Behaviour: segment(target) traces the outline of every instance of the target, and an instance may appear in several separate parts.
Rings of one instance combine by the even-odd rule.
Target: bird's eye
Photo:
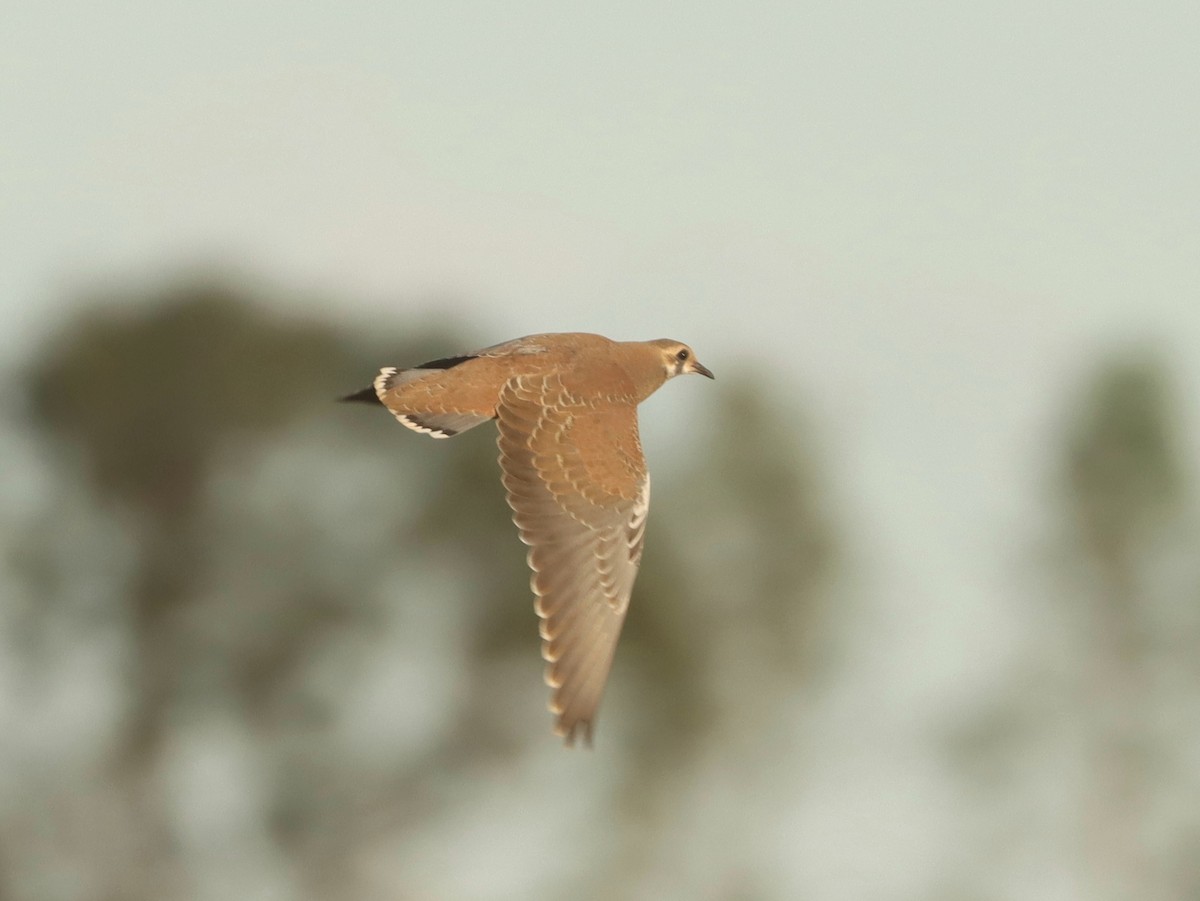
[[[686,361],[689,357],[689,351],[686,349],[684,349],[679,351],[676,355],[677,360],[682,361],[680,362]]]

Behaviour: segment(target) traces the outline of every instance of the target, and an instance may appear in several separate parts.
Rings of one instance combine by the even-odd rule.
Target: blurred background
[[[0,122],[0,900],[168,899],[1200,899],[1200,508],[1200,221],[1200,6],[1186,2],[683,4],[301,4],[54,2],[5,10]],[[719,381],[677,380],[643,405],[643,436],[656,485],[645,559],[592,751],[564,750],[553,737],[523,554],[504,504],[488,430],[435,444],[403,429],[381,410],[331,404],[388,365],[405,365],[540,331],[688,340]]]

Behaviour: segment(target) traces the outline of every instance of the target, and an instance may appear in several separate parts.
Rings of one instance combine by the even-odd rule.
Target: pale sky
[[[738,3],[300,3],[134,1],[26,4],[3,13],[5,53],[0,54],[0,355],[15,360],[62,314],[75,289],[101,279],[139,282],[213,262],[304,294],[338,291],[348,305],[330,316],[385,317],[392,324],[447,308],[489,342],[538,331],[589,330],[620,338],[680,337],[718,374],[747,365],[781,397],[780,415],[807,408],[820,431],[837,498],[848,506],[882,605],[914,632],[878,658],[879,676],[915,705],[940,703],[970,683],[981,652],[973,640],[1004,605],[998,545],[1030,539],[1047,461],[1039,455],[1073,389],[1103,351],[1144,340],[1168,351],[1193,422],[1200,420],[1200,10],[1196,2]],[[692,383],[654,401],[654,410],[693,409],[704,396]],[[646,423],[649,453],[669,453],[669,428]]]

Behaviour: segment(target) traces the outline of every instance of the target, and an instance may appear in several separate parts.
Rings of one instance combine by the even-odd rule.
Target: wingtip
[[[560,718],[554,726],[554,734],[563,739],[565,748],[575,748],[577,734],[581,735],[581,741],[580,746],[589,750],[593,748],[593,725],[591,721],[578,720],[567,726]]]
[[[378,397],[374,387],[368,387],[361,390],[338,398],[338,402],[359,403],[382,405]]]

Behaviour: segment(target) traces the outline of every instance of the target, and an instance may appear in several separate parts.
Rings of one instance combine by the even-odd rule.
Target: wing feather
[[[636,409],[633,403],[587,404],[569,394],[556,374],[514,377],[501,391],[498,412],[500,462],[509,505],[522,540],[530,546],[528,558],[546,665],[546,680],[553,690],[549,708],[557,716],[556,731],[570,744],[580,735],[589,743],[639,565],[649,496],[649,480],[637,435]]]

